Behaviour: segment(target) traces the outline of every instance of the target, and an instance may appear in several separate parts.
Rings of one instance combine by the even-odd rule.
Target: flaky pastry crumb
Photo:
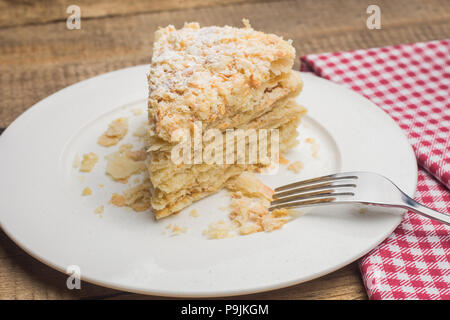
[[[128,189],[124,191],[122,195],[120,194],[114,193],[110,199],[110,203],[118,207],[128,207],[132,209],[137,212],[145,211],[151,207],[151,196],[150,191],[151,185],[149,180],[145,180],[142,184],[136,186]]]
[[[107,165],[106,172],[113,180],[120,182],[127,182],[129,177],[137,173],[145,171],[146,167],[144,161],[146,154],[145,150],[141,149],[142,150],[132,151],[132,147],[131,143],[120,146],[120,150],[105,157],[108,161]]]
[[[175,223],[171,229],[171,235],[174,236],[182,234],[187,232],[187,227],[180,227],[177,225]]]
[[[284,157],[281,155],[279,155],[279,163],[285,165],[289,164],[289,160]]]
[[[311,144],[312,151],[312,155],[314,158],[318,158],[319,145],[318,144],[314,138],[308,138],[304,141],[307,143]]]
[[[143,109],[139,108],[135,108],[130,111],[134,114],[132,115],[138,116],[142,114],[143,114]]]
[[[294,161],[296,162],[292,162],[288,167],[287,166],[288,170],[292,171],[296,173],[299,173],[303,167],[303,163],[299,161]]]
[[[127,134],[128,128],[128,120],[126,117],[122,117],[115,120],[110,123],[107,130],[100,136],[98,140],[98,144],[102,146],[107,147],[115,145]]]
[[[85,196],[91,195],[92,194],[92,190],[88,187],[85,187],[82,191],[82,195]]]
[[[190,216],[193,217],[197,217],[199,216],[198,211],[197,209],[192,209],[190,212]]]
[[[79,155],[77,153],[74,158],[73,164],[73,168],[79,168],[81,164],[81,160]]]
[[[125,197],[122,195],[115,193],[114,192],[110,200],[110,203],[118,207],[122,207],[125,206]]]
[[[210,239],[218,239],[230,237],[236,234],[245,235],[264,231],[269,232],[280,228],[292,218],[288,209],[277,209],[272,212],[269,211],[270,202],[274,191],[265,185],[251,173],[244,171],[239,177],[235,178],[227,185],[227,189],[231,191],[231,200],[230,207],[229,222],[221,221],[213,223],[202,233]]]
[[[78,169],[82,172],[88,172],[92,171],[92,170],[98,161],[98,157],[95,153],[91,152],[83,155],[83,158],[81,162],[80,169]]]
[[[104,205],[100,205],[102,206],[97,207],[94,212],[97,214],[100,214],[104,212]]]
[[[221,239],[234,237],[236,235],[234,229],[235,229],[233,225],[229,222],[222,220],[220,221],[211,223],[206,230],[203,231],[203,235],[210,239]]]

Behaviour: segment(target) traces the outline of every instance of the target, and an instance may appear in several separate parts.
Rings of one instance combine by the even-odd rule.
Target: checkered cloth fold
[[[450,123],[450,39],[443,40],[354,51],[318,54],[302,57],[302,71],[311,71],[322,77],[344,85],[363,95],[380,107],[391,116],[404,131],[413,147],[419,166],[418,184],[415,198],[420,202],[439,211],[450,214]],[[360,260],[360,267],[368,294],[371,299],[450,299],[450,227],[408,211],[399,226],[385,241]]]

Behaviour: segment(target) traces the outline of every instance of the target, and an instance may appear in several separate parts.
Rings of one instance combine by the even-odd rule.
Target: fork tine
[[[341,174],[331,174],[333,175],[328,175],[311,179],[301,181],[293,183],[276,188],[275,187],[275,192],[283,191],[286,190],[298,187],[316,183],[323,182],[328,182],[332,181],[341,180],[358,179],[359,178],[355,175],[351,175],[345,176]]]
[[[354,196],[354,192],[334,192],[334,190],[322,190],[324,191],[313,192],[297,195],[275,200],[271,202],[271,206],[280,207],[284,207],[289,204],[293,202],[301,202],[313,200],[317,200],[321,201],[325,199],[331,199],[336,200],[336,197],[341,196]]]
[[[291,202],[286,204],[280,204],[272,206],[269,207],[269,211],[273,211],[273,210],[285,208],[296,207],[312,206],[320,204],[326,204],[334,202],[337,199],[333,197],[329,197],[327,198],[312,199],[308,200]]]
[[[272,205],[289,202],[291,201],[304,199],[311,198],[318,196],[322,196],[324,195],[328,196],[332,194],[334,190],[330,189],[326,189],[324,190],[304,193],[302,194],[297,194],[290,196],[281,198],[277,198],[272,201],[271,204]]]
[[[339,188],[348,187],[346,188],[356,187],[356,184],[337,184],[334,182],[326,182],[324,183],[316,184],[298,188],[288,190],[288,191],[281,192],[277,193],[276,191],[274,195],[273,194],[273,199],[280,199],[290,195],[303,193],[309,191],[317,191],[325,189],[335,188]]]
[[[272,211],[276,209],[293,207],[312,206],[322,204],[327,204],[340,201],[338,197],[343,196],[353,196],[355,195],[352,191],[342,190],[343,191],[334,190],[340,188],[356,188],[356,184],[351,181],[342,181],[345,180],[353,180],[358,179],[358,176],[353,173],[339,173],[297,182],[276,188],[269,210]],[[341,181],[344,183],[337,183]]]

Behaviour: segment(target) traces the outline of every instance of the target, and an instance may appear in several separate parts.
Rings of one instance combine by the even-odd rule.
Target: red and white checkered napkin
[[[416,200],[442,212],[450,214],[450,164],[450,39],[446,40],[353,51],[310,55],[301,58],[303,71],[311,71],[324,78],[343,84],[371,100],[391,116],[404,131],[413,147],[420,167],[419,172]],[[370,299],[450,299],[450,227],[413,213],[408,212],[399,226],[385,241],[360,260],[360,267]]]

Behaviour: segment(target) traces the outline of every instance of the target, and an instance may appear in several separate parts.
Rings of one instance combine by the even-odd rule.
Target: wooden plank
[[[132,1],[114,0],[78,0],[75,2],[71,0],[35,1],[20,1],[0,0],[0,27],[7,27],[31,24],[37,24],[58,21],[65,21],[69,15],[66,11],[69,6],[75,4],[80,7],[82,18],[94,18],[119,15],[130,15],[138,13],[158,12],[162,11],[204,7],[210,6],[214,7],[244,2],[253,2],[270,1],[268,0],[150,0],[136,0]]]
[[[353,263],[335,272],[323,277],[301,284],[282,289],[262,293],[239,296],[227,297],[223,299],[240,299],[247,300],[254,299],[295,300],[359,300],[368,299],[362,282],[357,263]],[[125,293],[105,297],[105,299],[141,299],[145,300],[152,299],[162,299],[162,297],[149,296]]]

